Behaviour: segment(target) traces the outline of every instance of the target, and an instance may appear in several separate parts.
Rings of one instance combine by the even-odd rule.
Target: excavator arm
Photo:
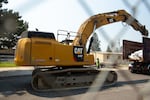
[[[139,20],[137,20],[124,10],[120,10],[112,12],[111,12],[99,14],[92,16],[83,23],[80,27],[77,33],[78,33],[73,42],[73,45],[76,45],[85,46],[88,39],[95,29],[96,29],[104,25],[113,23],[121,21],[127,23],[127,24],[132,26],[136,31],[140,31],[142,35],[147,36],[148,36],[148,32],[145,27],[146,26],[144,26],[137,21]]]

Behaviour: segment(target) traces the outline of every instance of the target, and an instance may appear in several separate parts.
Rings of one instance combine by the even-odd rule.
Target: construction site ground
[[[58,91],[42,92],[37,92],[32,89],[30,84],[31,80],[31,74],[34,67],[25,67],[21,66],[23,67],[4,68],[0,68],[0,100],[149,100],[149,95],[144,94],[144,99],[140,99],[140,95],[142,95],[142,91],[145,89],[149,89],[149,87],[147,87],[147,84],[150,79],[149,75],[137,74],[133,74],[128,71],[128,66],[123,66],[115,68],[102,68],[102,70],[116,70],[116,71],[118,75],[118,80],[116,84],[112,86],[106,87],[99,89],[94,90],[88,89],[74,89]]]

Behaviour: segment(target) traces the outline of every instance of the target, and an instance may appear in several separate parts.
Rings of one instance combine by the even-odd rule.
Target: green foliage
[[[9,2],[6,0],[0,0],[0,8],[1,8],[3,3],[7,4]]]
[[[112,51],[110,47],[111,46],[108,46],[106,51],[108,52],[112,52]]]
[[[9,47],[9,49],[15,46],[18,39],[18,35],[19,37],[20,35],[23,31],[27,30],[28,26],[27,22],[26,22],[21,19],[21,17],[18,12],[14,12],[13,10],[4,9],[0,8],[0,49],[4,49],[4,48],[8,49]],[[8,0],[1,0],[0,3],[1,4],[6,2]]]
[[[91,48],[92,51],[101,51],[100,44],[100,42],[96,33],[93,34],[93,40],[94,38]]]
[[[15,63],[13,62],[0,62],[0,68],[7,67],[16,67]]]

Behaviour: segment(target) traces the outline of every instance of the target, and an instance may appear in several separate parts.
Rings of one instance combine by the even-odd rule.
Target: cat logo
[[[80,61],[79,62],[84,60],[84,54],[83,56],[84,52],[84,51],[83,47],[79,46],[74,46],[73,49],[74,60],[76,61]]]
[[[74,48],[74,53],[77,54],[83,54],[83,48]]]

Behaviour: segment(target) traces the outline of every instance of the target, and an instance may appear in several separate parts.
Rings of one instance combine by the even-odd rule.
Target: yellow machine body
[[[48,39],[35,37],[33,38],[23,38],[18,41],[17,47],[16,51],[15,62],[17,65],[34,66],[77,66],[86,65],[90,65],[94,64],[94,59],[93,55],[87,54],[86,55],[86,51],[83,47],[79,46],[66,45],[58,42],[54,39]],[[78,57],[76,59],[76,55],[79,56],[79,61],[78,59],[77,61]]]

